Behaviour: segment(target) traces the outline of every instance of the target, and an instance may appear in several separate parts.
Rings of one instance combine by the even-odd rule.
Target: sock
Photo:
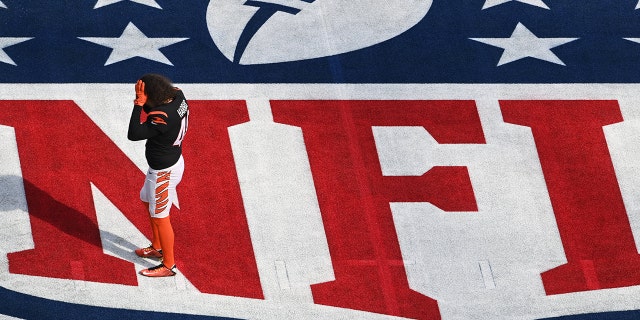
[[[152,231],[153,235],[151,244],[153,248],[159,251],[163,249],[160,239],[160,232],[158,226],[153,222],[153,218],[150,217],[150,222],[152,227]]]
[[[152,230],[152,240],[151,245],[154,249],[158,250],[162,250],[162,248],[159,235],[159,231],[157,225],[154,223],[153,218],[150,217],[150,222]],[[149,211],[149,203],[145,202],[143,202],[143,204],[148,214]]]
[[[174,234],[172,226],[170,220],[170,216],[165,218],[151,218],[154,224],[158,229],[160,243],[162,248],[163,258],[163,263],[166,267],[171,268],[175,265],[174,250]]]

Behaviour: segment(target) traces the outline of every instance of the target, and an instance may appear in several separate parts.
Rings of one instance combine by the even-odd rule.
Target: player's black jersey
[[[145,105],[144,110],[147,114],[147,118],[145,122],[140,123],[140,117],[144,108],[139,106],[134,106],[129,125],[128,134],[128,139],[136,141],[147,139],[145,154],[148,164],[152,169],[159,170],[167,168],[175,164],[179,159],[182,153],[182,143],[188,127],[188,120],[189,110],[187,102],[181,90],[178,90],[175,98],[170,103],[151,108]]]

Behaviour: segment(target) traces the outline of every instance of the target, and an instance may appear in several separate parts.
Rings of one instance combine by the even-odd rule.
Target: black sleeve
[[[134,106],[129,123],[128,132],[128,139],[133,141],[144,140],[152,137],[160,133],[155,126],[148,121],[140,124],[140,118],[142,110],[142,106]]]

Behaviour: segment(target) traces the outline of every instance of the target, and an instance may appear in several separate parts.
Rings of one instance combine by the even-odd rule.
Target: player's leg
[[[174,204],[178,205],[176,187],[181,180],[184,169],[184,163],[181,157],[176,165],[156,173],[154,193],[154,200],[150,204],[150,209],[152,224],[157,228],[159,236],[160,244],[163,250],[163,263],[153,268],[146,269],[141,271],[142,275],[153,277],[158,277],[171,276],[175,275],[175,269],[174,245],[175,237],[169,216],[171,208]]]
[[[152,239],[151,244],[147,247],[136,249],[135,252],[138,256],[145,258],[154,258],[161,259],[163,255],[162,254],[162,249],[159,236],[159,231],[156,225],[154,224],[152,219],[150,217],[150,223],[152,231]],[[142,201],[142,204],[146,212],[150,212],[150,202],[153,200],[150,195],[153,194],[155,183],[155,174],[150,169],[145,180],[145,182],[140,192],[140,197]]]
[[[158,226],[154,223],[153,218],[150,217],[150,222],[152,229],[152,239],[151,246],[158,251],[162,252],[162,247],[160,239],[160,232]]]
[[[151,244],[147,247],[136,249],[135,252],[138,256],[145,258],[153,258],[162,259],[163,255],[163,252],[160,240],[160,236],[158,226],[154,223],[153,218],[150,217],[150,223],[152,231],[152,239]],[[144,203],[146,210],[148,210],[148,203]]]
[[[153,224],[158,230],[160,243],[163,249],[162,252],[162,263],[158,266],[142,270],[139,274],[150,277],[159,277],[174,276],[176,273],[175,269],[174,246],[174,240],[175,238],[169,215],[161,218],[151,218]]]
[[[160,242],[163,249],[163,264],[167,267],[171,268],[175,265],[174,248],[175,235],[170,221],[170,216],[162,218],[152,218],[154,224],[159,231],[160,238]]]

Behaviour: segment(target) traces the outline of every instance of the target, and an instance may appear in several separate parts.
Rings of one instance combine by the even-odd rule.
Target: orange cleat
[[[175,269],[176,271],[176,266],[174,265],[173,267],[169,268],[162,264],[158,265],[158,266],[142,270],[140,272],[141,275],[149,277],[164,277],[175,276],[176,274]]]
[[[150,245],[149,247],[136,249],[135,252],[139,257],[148,258],[153,258],[160,259],[163,257],[162,250],[157,250]]]

